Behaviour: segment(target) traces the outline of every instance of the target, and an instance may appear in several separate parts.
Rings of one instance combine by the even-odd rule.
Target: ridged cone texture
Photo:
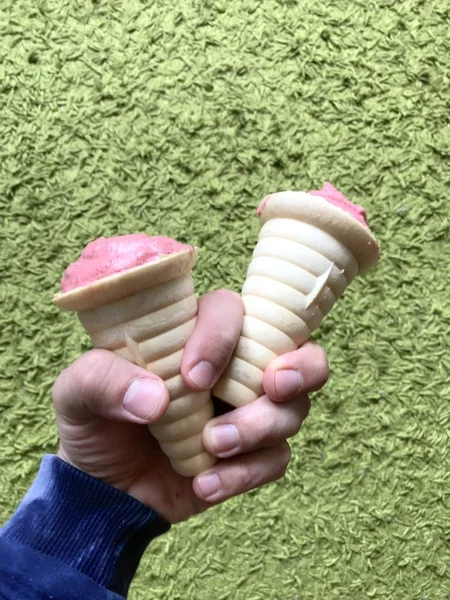
[[[78,295],[76,290],[56,297],[54,302],[63,308],[69,305],[73,310],[77,305],[89,307],[78,311],[78,316],[96,348],[108,349],[161,377],[167,386],[171,400],[166,414],[149,428],[176,471],[183,476],[195,476],[213,465],[216,460],[205,451],[202,441],[202,432],[205,425],[213,416],[214,411],[210,392],[194,392],[185,385],[181,376],[181,362],[184,347],[195,327],[197,315],[197,299],[194,293],[194,285],[190,270],[191,262],[184,260],[183,265],[177,264],[176,255],[166,262],[164,271],[158,263],[156,277],[151,277],[152,263],[134,269],[135,276],[130,287],[130,271],[123,275],[119,274],[104,279],[89,295],[89,285],[81,289]],[[103,304],[102,297],[108,298],[108,302]],[[98,289],[101,284],[104,289],[104,294]],[[115,290],[113,295],[110,291],[112,284]],[[95,296],[95,305],[89,301]],[[124,288],[120,286],[121,278],[124,282]],[[141,280],[143,289],[138,289]]]
[[[232,358],[225,372],[213,390],[213,395],[233,406],[238,407],[253,401],[263,394],[263,374],[270,362],[280,355],[295,350],[308,340],[357,274],[377,260],[378,246],[369,231],[365,232],[363,226],[355,222],[356,233],[367,246],[358,258],[368,258],[363,265],[359,264],[354,254],[344,241],[345,237],[337,236],[342,211],[319,201],[320,212],[316,224],[310,216],[312,211],[298,210],[296,202],[309,195],[300,193],[298,199],[291,193],[282,193],[269,205],[270,214],[263,214],[263,223],[242,291],[244,307],[244,320],[240,338]],[[344,228],[346,232],[354,223],[343,213]],[[313,198],[313,207],[317,207],[317,199]],[[331,227],[326,227],[329,218]]]

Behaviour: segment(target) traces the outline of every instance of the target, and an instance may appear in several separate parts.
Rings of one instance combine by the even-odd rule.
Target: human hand
[[[179,522],[229,498],[283,477],[290,458],[290,449],[286,440],[298,432],[311,407],[307,393],[318,389],[327,381],[328,369],[325,354],[318,345],[309,342],[300,349],[275,359],[264,374],[265,395],[249,405],[228,412],[211,420],[205,428],[203,436],[206,449],[220,459],[210,470],[192,479],[177,474],[146,426],[164,416],[169,402],[168,392],[162,381],[155,375],[106,350],[94,350],[87,352],[61,373],[54,385],[53,396],[60,439],[59,457],[78,468],[129,494],[156,511],[170,523]],[[185,383],[195,390],[211,389],[226,367],[240,334],[243,314],[242,302],[238,294],[219,289],[200,298],[197,325],[183,353],[182,374]]]

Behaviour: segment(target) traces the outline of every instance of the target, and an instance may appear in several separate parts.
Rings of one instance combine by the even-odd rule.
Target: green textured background
[[[0,520],[7,520],[33,478],[43,452],[54,451],[57,441],[49,391],[56,374],[89,345],[73,314],[58,314],[51,301],[63,269],[92,237],[139,231],[166,234],[200,246],[200,258],[196,274],[199,293],[224,285],[239,290],[257,233],[256,203],[269,192],[288,188],[310,189],[328,179],[368,210],[371,224],[383,247],[380,268],[354,283],[317,335],[329,354],[333,374],[326,391],[316,396],[310,419],[292,443],[294,458],[285,480],[232,501],[182,525],[151,545],[129,596],[133,599],[297,600],[380,598],[427,600],[449,599],[450,521],[449,360],[446,347],[450,321],[449,198],[450,181],[449,6],[447,0],[325,0],[226,0],[88,1],[0,0],[0,153],[1,293],[0,332]]]

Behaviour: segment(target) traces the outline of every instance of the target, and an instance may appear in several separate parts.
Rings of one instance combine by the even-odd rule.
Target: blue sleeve
[[[0,600],[124,600],[143,553],[151,540],[169,530],[170,525],[152,510],[130,496],[80,471],[54,456],[45,455],[37,477],[14,515],[0,531]]]

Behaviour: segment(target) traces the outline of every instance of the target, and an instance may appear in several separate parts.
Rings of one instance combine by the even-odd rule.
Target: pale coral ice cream
[[[315,191],[309,191],[308,193],[315,196],[318,196],[326,200],[330,203],[347,212],[362,224],[367,227],[369,227],[367,220],[365,209],[361,206],[354,204],[349,200],[338,190],[330,183],[326,182],[323,186],[321,190]]]
[[[366,227],[369,227],[366,217],[366,213],[364,208],[351,202],[338,190],[330,183],[326,182],[323,186],[321,190],[315,190],[307,192],[311,195],[320,197],[348,213]],[[262,201],[257,210],[257,214],[260,216],[263,212],[270,198],[270,194]]]
[[[164,256],[179,252],[192,250],[192,246],[182,244],[168,237],[162,236],[149,236],[145,234],[138,233],[108,238],[102,237],[91,242],[84,248],[79,259],[67,268],[61,281],[61,289],[64,293],[76,288],[88,285],[98,280],[159,259]]]

